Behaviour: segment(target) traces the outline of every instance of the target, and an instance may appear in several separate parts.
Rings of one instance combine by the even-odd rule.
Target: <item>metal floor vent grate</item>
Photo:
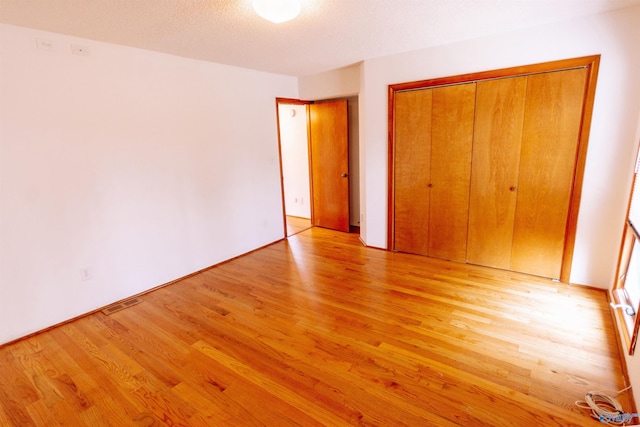
[[[139,298],[133,298],[128,300],[122,301],[102,309],[102,314],[109,315],[118,311],[120,311],[131,306],[136,305],[142,302],[143,300]]]

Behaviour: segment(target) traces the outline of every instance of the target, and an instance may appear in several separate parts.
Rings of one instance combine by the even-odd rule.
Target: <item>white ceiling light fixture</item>
[[[252,6],[256,13],[261,17],[274,23],[280,23],[288,21],[298,16],[301,10],[301,6],[299,0],[254,0]]]

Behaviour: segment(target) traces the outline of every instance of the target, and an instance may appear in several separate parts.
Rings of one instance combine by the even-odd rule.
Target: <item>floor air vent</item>
[[[118,311],[120,311],[131,306],[136,305],[142,302],[143,300],[139,298],[133,298],[128,300],[122,301],[107,307],[102,310],[102,314],[109,315]]]

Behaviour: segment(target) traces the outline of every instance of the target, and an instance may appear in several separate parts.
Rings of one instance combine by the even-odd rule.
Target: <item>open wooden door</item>
[[[313,225],[345,232],[349,232],[350,227],[349,218],[348,121],[347,100],[338,100],[311,104],[309,111],[309,123],[311,163],[312,219]]]

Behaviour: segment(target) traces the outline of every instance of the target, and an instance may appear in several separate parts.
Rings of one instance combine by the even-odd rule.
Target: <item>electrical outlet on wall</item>
[[[80,278],[82,281],[86,281],[91,279],[93,278],[93,274],[92,270],[88,267],[84,267],[80,269]]]

